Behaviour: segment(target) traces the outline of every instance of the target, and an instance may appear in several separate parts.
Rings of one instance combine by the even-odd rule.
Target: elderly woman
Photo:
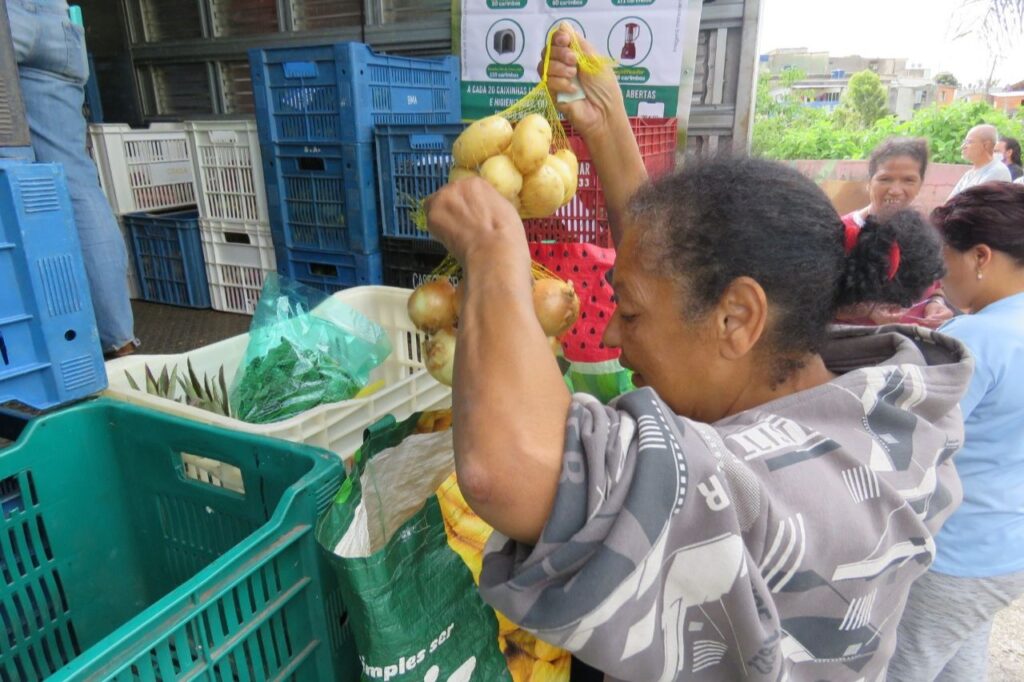
[[[862,232],[852,245],[824,193],[796,171],[761,160],[725,158],[687,165],[682,172],[649,185],[613,74],[580,79],[587,97],[561,106],[588,144],[609,203],[618,253],[613,278],[619,304],[605,335],[642,387],[605,406],[589,396],[568,394],[533,310],[529,253],[517,211],[485,182],[474,178],[451,184],[427,202],[429,228],[463,264],[466,289],[459,326],[453,399],[456,467],[467,502],[497,530],[488,547],[479,586],[485,599],[516,622],[618,680],[877,680],[884,674],[907,593],[933,558],[932,536],[961,497],[951,460],[963,432],[957,405],[971,370],[960,343],[921,328],[828,328],[838,306],[876,298],[911,263],[894,263],[892,235]],[[550,85],[555,92],[571,91],[575,71],[566,33],[556,35]],[[930,231],[923,227],[913,239],[928,240]],[[930,279],[942,273],[936,257]]]
[[[936,537],[937,556],[929,572],[914,584],[904,618],[899,627],[898,646],[890,668],[890,681],[987,680],[988,637],[996,613],[1024,593],[1024,393],[1019,385],[1024,375],[1024,187],[1006,183],[992,183],[969,188],[933,212],[933,221],[945,240],[944,252],[948,273],[943,282],[951,301],[970,313],[948,322],[941,331],[964,342],[976,359],[971,385],[961,402],[965,426],[964,446],[954,460],[963,483],[964,501]]]
[[[861,229],[869,222],[883,219],[898,211],[908,209],[920,192],[928,165],[929,151],[927,139],[893,137],[883,141],[871,152],[868,162],[869,179],[868,183],[869,205],[841,217],[847,229]],[[937,284],[928,288],[922,300],[911,302],[913,306],[887,305],[872,302],[840,310],[837,319],[841,322],[856,324],[881,324],[899,322],[918,324],[934,328],[954,315],[942,295],[941,286]]]

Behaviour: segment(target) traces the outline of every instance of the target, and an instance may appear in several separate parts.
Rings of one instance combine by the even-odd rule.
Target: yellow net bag
[[[548,33],[540,83],[513,105],[498,113],[475,121],[455,140],[452,150],[454,163],[449,173],[448,183],[475,176],[482,177],[515,206],[522,218],[546,218],[572,200],[576,192],[578,181],[578,160],[571,149],[556,106],[548,87],[548,76],[553,38],[560,28],[570,35],[570,49],[575,53],[578,72],[596,74],[615,62],[609,58],[588,53],[570,25],[563,23]],[[413,220],[421,229],[426,229],[426,218],[421,206]]]

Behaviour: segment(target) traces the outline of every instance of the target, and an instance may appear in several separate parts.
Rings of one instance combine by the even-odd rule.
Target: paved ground
[[[146,355],[179,353],[210,344],[228,337],[247,332],[251,320],[249,316],[205,310],[197,310],[138,301],[131,301],[135,318],[135,331],[142,344],[138,352]]]
[[[1024,682],[1024,597],[1006,609],[997,617],[990,642],[990,682]]]

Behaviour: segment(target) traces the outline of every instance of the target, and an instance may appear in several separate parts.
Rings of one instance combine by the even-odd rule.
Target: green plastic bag
[[[250,423],[269,423],[283,420],[323,404],[350,399],[368,383],[371,371],[382,363],[391,352],[390,340],[383,329],[357,311],[324,293],[271,273],[267,278],[251,325],[245,356],[232,384],[230,398],[232,410],[237,418]]]
[[[634,390],[634,386],[632,382],[632,372],[622,367],[617,359],[600,362],[565,362],[563,377],[570,390],[575,393],[586,393],[594,396],[605,404],[622,394]]]
[[[372,426],[355,458],[355,471],[344,483],[329,510],[321,517],[317,530],[317,541],[331,553],[362,665],[363,681],[434,680],[438,682],[507,681],[512,679],[498,641],[500,624],[494,611],[482,601],[469,567],[450,545],[441,508],[436,492],[451,477],[454,467],[451,429],[436,433],[416,434],[419,413],[398,424],[390,417]]]

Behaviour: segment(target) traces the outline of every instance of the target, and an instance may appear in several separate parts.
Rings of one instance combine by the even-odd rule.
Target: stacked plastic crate
[[[461,123],[420,126],[398,125],[378,127],[375,133],[382,231],[381,246],[384,284],[413,289],[428,279],[431,273],[443,260],[446,254],[445,247],[420,228],[414,219],[423,199],[445,184],[453,160],[450,148],[464,127]]]
[[[55,164],[32,164],[0,159],[0,292],[0,400],[0,405],[12,399],[41,411],[85,397],[106,387],[102,354],[77,232],[62,166]]]
[[[186,124],[196,176],[201,238],[212,307],[220,311],[249,314],[254,312],[267,273],[276,268],[274,247],[272,243],[261,157],[256,125],[254,120],[192,121]]]
[[[161,123],[142,129],[133,129],[125,124],[92,124],[89,128],[90,145],[102,186],[121,225],[129,252],[129,286],[131,290],[131,272],[136,276],[134,297],[155,302],[201,308],[209,308],[209,293],[202,258],[192,157],[184,123]]]
[[[398,124],[457,124],[461,117],[458,59],[451,57],[432,59],[402,57],[377,54],[364,44],[351,42],[328,45],[250,51],[253,87],[273,240],[279,272],[308,285],[328,291],[383,281],[374,148],[374,126]]]

